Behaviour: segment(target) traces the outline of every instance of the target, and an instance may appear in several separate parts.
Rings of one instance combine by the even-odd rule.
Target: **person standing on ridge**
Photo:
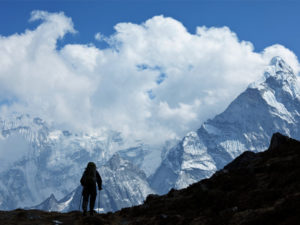
[[[96,169],[96,167],[95,163],[91,162],[89,162],[84,172],[80,181],[80,182],[83,187],[82,195],[83,197],[82,207],[83,209],[83,215],[85,216],[87,212],[87,208],[88,202],[90,199],[90,203],[89,207],[90,211],[90,215],[94,215],[95,211],[94,212],[94,207],[97,194],[96,186],[96,182],[98,185],[98,189],[102,191],[102,180],[100,175]]]

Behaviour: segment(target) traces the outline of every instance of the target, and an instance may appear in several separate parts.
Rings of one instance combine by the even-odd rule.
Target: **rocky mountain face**
[[[279,57],[274,57],[267,69],[262,80],[252,84],[231,103],[225,111],[214,118],[206,122],[195,132],[188,133],[179,144],[172,148],[166,155],[161,165],[150,180],[151,185],[154,190],[161,194],[167,193],[172,188],[181,189],[199,180],[210,177],[214,172],[222,168],[228,163],[245,151],[248,150],[255,152],[259,152],[267,148],[268,141],[274,132],[280,132],[295,138],[300,138],[300,86],[299,78],[295,75],[290,67]]]
[[[100,207],[103,207],[104,211],[115,211],[125,207],[128,207],[134,205],[142,204],[144,200],[149,194],[154,193],[147,181],[146,174],[136,166],[128,161],[124,160],[117,154],[111,158],[105,166],[101,167],[99,171],[102,175],[103,181],[103,191],[101,191],[100,199]]]
[[[75,224],[81,225],[86,224],[127,225],[149,224],[183,225],[187,224],[196,225],[217,225],[221,224],[244,225],[270,224],[277,225],[299,224],[300,219],[300,170],[300,142],[277,133],[272,136],[271,143],[267,151],[258,153],[251,151],[246,151],[229,164],[209,178],[193,184],[181,190],[172,190],[167,194],[162,196],[154,195],[149,195],[143,205],[123,209],[115,213],[99,214],[92,216],[83,216],[81,212],[75,211],[67,213],[50,213],[34,210],[27,211],[23,210],[0,212],[0,219],[3,224],[64,224],[68,225]]]

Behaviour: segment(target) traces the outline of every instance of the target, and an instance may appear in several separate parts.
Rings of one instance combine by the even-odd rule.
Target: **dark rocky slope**
[[[234,225],[285,224],[299,224],[300,216],[300,142],[277,133],[273,135],[269,149],[261,153],[245,152],[224,168],[213,175],[210,179],[206,179],[192,185],[185,189],[179,190],[171,190],[167,195],[161,196],[149,195],[143,205],[124,209],[113,214],[112,213],[99,215],[92,217],[82,217],[79,212],[73,212],[64,214],[58,213],[49,213],[38,211],[30,211],[18,210],[7,212],[0,212],[0,218],[1,224],[121,224],[125,225],[144,224],[192,224],[215,225],[230,224]]]

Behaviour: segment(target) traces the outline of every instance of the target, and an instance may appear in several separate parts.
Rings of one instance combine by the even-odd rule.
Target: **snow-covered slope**
[[[154,193],[147,182],[145,173],[128,161],[121,158],[119,154],[115,154],[107,163],[98,170],[103,180],[103,189],[100,193],[100,208],[102,208],[104,212],[115,211],[125,207],[141,204],[143,201],[149,194]],[[65,211],[78,210],[80,207],[80,201],[82,189],[80,185],[75,190],[59,201],[52,195],[40,205],[31,207],[48,211]],[[97,196],[95,207],[98,207],[98,198]]]
[[[213,119],[206,122],[195,132],[191,132],[184,137],[182,141],[168,152],[161,165],[150,180],[153,189],[160,193],[165,193],[172,188],[183,188],[192,183],[208,177],[246,150],[257,151],[265,150],[273,133],[280,132],[296,139],[300,139],[300,91],[299,78],[295,75],[290,67],[279,57],[276,57],[271,60],[270,66],[267,68],[261,81],[252,84],[232,102],[224,112],[218,115]]]

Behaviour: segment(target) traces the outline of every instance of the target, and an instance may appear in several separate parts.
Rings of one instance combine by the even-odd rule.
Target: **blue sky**
[[[223,111],[250,83],[260,79],[273,56],[280,56],[298,73],[300,69],[298,57],[300,53],[299,41],[300,1],[257,1],[229,1],[225,0],[203,1],[150,1],[92,1],[70,0],[60,1],[0,0],[0,115],[8,115],[14,112],[33,114],[71,129],[92,130],[115,130],[121,132],[127,139],[142,140],[148,143],[160,144],[169,139],[181,137],[190,131],[198,129],[204,121]],[[100,41],[95,39],[96,33],[100,33]]]
[[[225,0],[173,1],[150,1],[152,0],[140,1],[76,1],[67,0],[59,1],[44,1],[40,0],[8,1],[2,0],[0,3],[0,17],[1,23],[0,30],[0,34],[5,35],[17,32],[23,32],[25,28],[33,27],[37,24],[29,24],[28,19],[32,10],[45,10],[51,12],[56,12],[63,11],[68,16],[72,17],[76,29],[80,32],[74,36],[67,35],[64,40],[65,43],[87,43],[91,42],[97,44],[94,39],[94,34],[100,32],[106,35],[111,35],[114,31],[113,26],[120,22],[127,22],[140,23],[156,15],[160,15],[169,16],[182,22],[189,32],[194,33],[197,26],[214,26],[218,27],[227,26],[238,35],[240,40],[246,40],[253,43],[256,51],[261,51],[267,46],[278,43],[281,44],[294,51],[299,58],[300,52],[300,31],[299,27],[300,19],[300,1],[294,0],[267,0],[257,1],[237,0],[229,1]]]

